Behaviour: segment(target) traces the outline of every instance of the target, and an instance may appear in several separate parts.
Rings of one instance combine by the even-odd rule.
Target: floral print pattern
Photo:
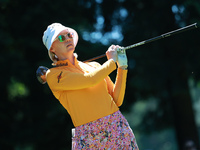
[[[135,137],[127,121],[120,111],[118,111],[114,113],[105,117],[99,119],[82,125],[75,128],[75,134],[73,138],[72,136],[72,150],[111,150],[115,149],[120,150],[139,150],[139,149],[137,145]]]

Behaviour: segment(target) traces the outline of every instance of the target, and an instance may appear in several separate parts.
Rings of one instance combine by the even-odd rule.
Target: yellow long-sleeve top
[[[75,66],[68,60],[62,61],[58,61],[57,64],[58,67],[52,68],[46,72],[46,76],[47,82],[50,88],[54,95],[68,112],[72,120],[75,127],[79,126],[86,123],[93,121],[111,114],[119,110],[118,106],[122,105],[124,97],[126,81],[127,74],[127,70],[118,69],[115,84],[111,80],[108,75],[116,69],[116,64],[112,59],[107,61],[102,65],[95,62],[87,63],[89,64],[78,61],[75,57]]]

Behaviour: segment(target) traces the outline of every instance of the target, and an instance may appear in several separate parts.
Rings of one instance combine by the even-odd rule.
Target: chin
[[[71,46],[67,47],[67,50],[70,51],[74,51],[75,49],[75,47],[74,46]]]

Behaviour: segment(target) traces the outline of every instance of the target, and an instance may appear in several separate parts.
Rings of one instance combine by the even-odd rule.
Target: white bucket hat
[[[52,57],[52,52],[51,54],[50,49],[52,45],[52,44],[59,33],[64,30],[66,29],[70,30],[68,31],[73,33],[73,38],[74,46],[76,47],[78,40],[78,36],[77,32],[73,29],[68,27],[66,27],[59,23],[51,23],[53,24],[49,25],[43,35],[42,39],[44,44],[48,50],[49,55],[51,60],[54,61]]]

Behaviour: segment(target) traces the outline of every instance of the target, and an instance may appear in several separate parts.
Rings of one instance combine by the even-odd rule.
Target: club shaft
[[[185,31],[197,28],[197,23],[196,23],[189,25],[185,27],[179,28],[181,29],[174,30],[172,31],[161,35],[147,40],[141,42],[128,46],[124,48],[125,50],[128,49],[136,47],[142,45],[155,41],[161,39],[174,35]]]
[[[125,50],[133,48],[139,46],[155,41],[157,41],[157,40],[165,38],[179,33],[184,32],[188,30],[194,29],[197,28],[197,23],[195,23],[190,25],[189,25],[185,27],[180,28],[176,30],[174,30],[170,32],[166,33],[156,37],[143,41],[140,42],[129,46],[124,47],[121,49]],[[87,62],[95,60],[102,58],[106,56],[106,54],[102,54],[104,55],[99,55],[99,56],[89,59],[83,62]]]

